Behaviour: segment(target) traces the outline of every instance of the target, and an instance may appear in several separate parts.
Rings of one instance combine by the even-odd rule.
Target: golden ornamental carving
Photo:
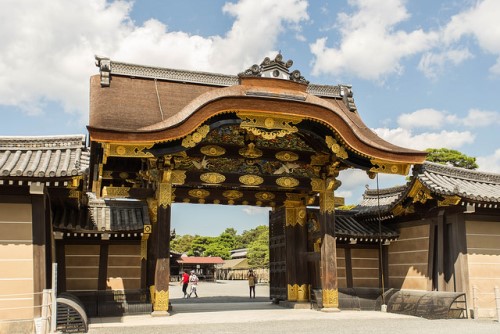
[[[169,291],[167,290],[162,290],[160,291],[155,291],[155,301],[153,307],[154,311],[168,311],[169,297]]]
[[[263,178],[257,175],[254,175],[249,174],[239,177],[240,184],[241,183],[247,186],[257,186],[263,183]]]
[[[437,202],[439,207],[447,206],[451,206],[459,204],[461,200],[461,197],[454,195],[452,196],[444,196],[444,199]]]
[[[295,209],[292,207],[286,207],[285,212],[285,227],[294,227],[296,224]]]
[[[335,199],[333,191],[325,191],[320,193],[319,199],[320,205],[320,212],[322,213],[326,213],[333,214],[335,207]]]
[[[370,172],[383,173],[392,174],[407,175],[411,166],[410,164],[398,163],[396,162],[384,161],[376,159],[370,159],[371,164],[374,166],[369,170]]]
[[[256,148],[254,143],[249,143],[247,147],[239,149],[239,154],[245,158],[254,159],[262,156],[263,152],[260,149]]]
[[[81,197],[81,191],[75,190],[76,189],[71,189],[70,188],[68,197],[71,198],[80,199]]]
[[[319,238],[314,242],[313,247],[315,253],[321,253],[321,238]]]
[[[305,302],[309,301],[310,292],[310,288],[309,284],[304,284],[297,287],[297,301],[300,302]]]
[[[144,234],[148,234],[152,233],[152,225],[148,224],[145,224],[143,227],[143,232]]]
[[[276,180],[276,184],[282,187],[287,188],[293,188],[299,185],[299,180],[296,179],[291,177],[281,177],[277,179]]]
[[[104,170],[102,174],[102,179],[113,179],[112,173],[113,171],[108,170]]]
[[[326,136],[325,140],[327,145],[330,149],[338,158],[343,159],[347,159],[348,155],[346,151],[334,138],[330,136]]]
[[[231,200],[235,200],[240,198],[243,197],[243,193],[239,191],[235,190],[228,190],[226,191],[225,191],[221,194],[226,198]]]
[[[322,179],[318,178],[315,178],[311,179],[311,187],[312,191],[316,192],[320,192],[325,191],[325,181]]]
[[[157,190],[157,197],[158,203],[161,207],[166,208],[172,204],[174,197],[174,193],[175,189],[172,188],[172,184],[168,182],[161,182]]]
[[[299,158],[298,154],[288,151],[281,151],[277,153],[276,152],[275,156],[278,160],[288,162],[290,162],[298,160]]]
[[[292,285],[288,284],[287,287],[287,297],[288,301],[297,301],[298,295],[298,285],[296,284]]]
[[[314,166],[323,166],[329,163],[330,157],[329,155],[325,154],[318,153],[311,156],[311,165]]]
[[[103,153],[103,163],[106,163],[108,157],[112,156],[113,157],[125,157],[140,158],[155,157],[152,153],[144,151],[153,147],[154,143],[143,144],[137,143],[132,144],[114,143],[107,143],[103,145],[104,152]]]
[[[120,198],[129,197],[130,195],[129,196],[130,187],[121,187],[105,186],[107,187],[103,187],[102,194],[103,197],[112,198]]]
[[[172,184],[179,185],[181,185],[185,183],[186,177],[186,171],[184,170],[173,170],[171,176],[171,180]]]
[[[256,199],[260,200],[261,201],[269,201],[274,199],[275,197],[275,195],[269,192],[259,192],[255,194]]]
[[[211,128],[207,125],[205,125],[200,127],[192,134],[186,136],[182,141],[181,145],[186,148],[194,147],[195,146],[203,140],[209,132]]]
[[[200,199],[203,199],[209,196],[210,194],[211,193],[207,190],[203,189],[192,189],[188,191],[188,194],[192,197]]]
[[[237,115],[242,121],[240,127],[256,135],[268,140],[277,138],[278,137],[283,137],[289,134],[298,132],[297,127],[293,125],[299,123],[302,119],[298,117],[276,117],[272,114],[244,112],[238,112]]]
[[[208,145],[200,148],[200,152],[205,155],[208,156],[215,157],[223,155],[226,153],[226,150],[222,147],[215,145]]]
[[[200,175],[200,180],[206,183],[213,184],[219,184],[225,181],[225,176],[221,174],[213,172],[208,172],[210,173],[205,173]]]
[[[409,197],[413,198],[413,203],[419,202],[423,204],[428,200],[433,198],[431,193],[429,189],[426,187],[417,179],[414,184],[411,190],[409,191],[408,196]]]
[[[69,182],[67,183],[66,188],[75,188],[79,187],[80,184],[83,179],[83,176],[81,175],[79,176],[73,176]]]
[[[323,289],[323,294],[322,292],[323,300],[323,307],[326,308],[338,308],[339,304],[338,303],[338,289]]]
[[[412,205],[410,205],[406,207],[404,207],[400,204],[393,208],[392,211],[393,215],[396,216],[404,215],[409,214],[415,213],[414,206]]]
[[[151,222],[156,223],[157,221],[157,214],[158,202],[157,200],[152,198],[148,198],[147,201],[148,206],[148,210]]]
[[[140,247],[141,253],[141,259],[146,259],[147,261],[147,239],[143,239],[142,238]]]

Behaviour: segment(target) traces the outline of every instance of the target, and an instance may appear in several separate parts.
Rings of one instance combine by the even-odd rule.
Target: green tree
[[[205,256],[205,251],[210,244],[214,241],[214,237],[212,237],[200,236],[196,235],[193,240],[191,245],[191,249],[188,251],[188,255],[191,256]]]
[[[179,235],[181,236],[177,236],[172,240],[171,241],[170,246],[172,251],[180,253],[188,253],[191,249],[192,245],[192,241],[193,241],[195,237],[191,235]]]
[[[242,247],[240,248],[246,248],[254,241],[263,233],[267,231],[268,233],[268,226],[264,225],[260,225],[255,228],[248,231],[244,230],[241,237],[242,241]]]
[[[470,157],[458,151],[450,149],[443,148],[437,149],[431,148],[424,150],[429,153],[426,159],[427,161],[434,162],[446,165],[450,165],[455,167],[459,167],[473,170],[478,168],[475,157]]]
[[[224,259],[229,259],[230,257],[230,249],[226,247],[222,244],[215,242],[213,242],[206,247],[204,254],[204,256],[216,256],[220,257]]]
[[[256,267],[261,268],[269,266],[269,231],[267,230],[260,233],[257,239],[250,243],[247,254],[248,262],[251,267]]]

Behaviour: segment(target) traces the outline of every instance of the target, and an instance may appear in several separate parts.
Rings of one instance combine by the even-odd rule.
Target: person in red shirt
[[[186,269],[182,275],[182,282],[181,280],[182,285],[182,289],[184,296],[183,298],[187,298],[188,294],[187,295],[187,290],[189,282],[189,275],[187,271]]]

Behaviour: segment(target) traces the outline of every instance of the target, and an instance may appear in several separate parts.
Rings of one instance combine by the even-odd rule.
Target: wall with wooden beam
[[[400,235],[399,239],[392,242],[388,248],[389,284],[389,288],[405,289],[428,290],[430,281],[428,273],[429,235],[429,224],[416,226],[404,227],[399,228]]]
[[[477,316],[492,318],[496,317],[495,291],[495,287],[500,288],[500,222],[494,221],[466,221],[467,256],[469,287],[469,297],[468,304],[470,309],[476,308],[478,312]]]
[[[23,203],[0,203],[0,313],[0,320],[13,319],[29,319],[34,317],[34,307],[33,258],[32,227],[32,208],[31,204]]]

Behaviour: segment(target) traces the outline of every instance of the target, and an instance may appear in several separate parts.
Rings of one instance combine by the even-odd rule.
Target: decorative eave
[[[480,202],[485,202],[500,203],[500,174],[483,172],[454,167],[430,162],[426,162],[420,167],[415,169],[414,174],[419,181],[433,193],[448,196],[458,196],[465,200],[470,200]]]
[[[372,221],[378,219],[379,211],[382,219],[387,219],[396,216],[415,213],[413,204],[418,203],[424,204],[429,200],[436,200],[438,207],[457,206],[471,207],[500,208],[500,174],[476,171],[439,164],[425,161],[422,165],[414,167],[412,180],[407,185],[378,190],[367,190],[363,196],[363,200],[354,210],[358,211],[358,216],[371,216]]]

